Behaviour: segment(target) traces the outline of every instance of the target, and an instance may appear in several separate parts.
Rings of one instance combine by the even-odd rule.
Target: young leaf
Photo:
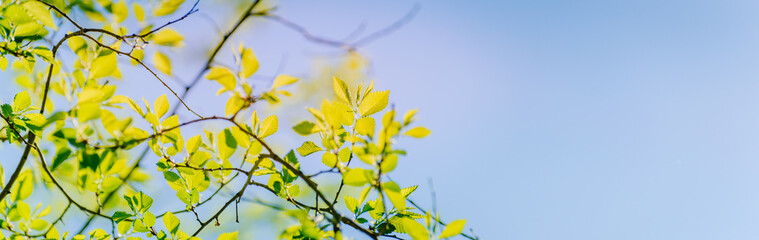
[[[154,9],[153,14],[156,16],[163,16],[171,14],[175,12],[181,5],[185,0],[164,0],[159,2],[161,3],[155,8]]]
[[[345,196],[345,204],[348,209],[349,210],[354,213],[357,212],[359,203],[358,202],[356,199],[351,196]]]
[[[209,72],[205,77],[210,80],[216,81],[223,86],[224,90],[234,90],[236,83],[236,79],[232,71],[224,67],[212,67]]]
[[[28,1],[22,4],[23,8],[26,9],[27,13],[35,19],[41,22],[46,26],[51,28],[54,30],[58,30],[53,19],[52,14],[48,9],[48,7],[42,3],[35,1]]]
[[[429,135],[430,133],[431,132],[427,129],[423,127],[419,126],[411,129],[404,134],[415,138],[423,138]]]
[[[13,103],[13,112],[17,113],[22,111],[25,110],[31,106],[31,99],[29,94],[27,91],[23,91],[18,93],[14,96]]]
[[[101,78],[109,76],[115,72],[117,65],[117,57],[115,53],[102,56],[95,59],[91,65],[88,78],[93,79]]]
[[[216,239],[219,240],[237,240],[238,238],[238,232],[236,231],[234,232],[228,233],[224,233],[220,234],[220,236]]]
[[[170,59],[164,54],[160,52],[156,51],[153,57],[153,61],[157,69],[167,75],[172,75],[172,68]]]
[[[155,100],[154,105],[155,110],[155,114],[157,118],[161,118],[162,116],[168,112],[170,106],[169,105],[168,100],[165,94],[163,94]]]
[[[356,127],[355,127],[358,134],[370,136],[370,137],[373,136],[375,128],[375,122],[374,118],[370,117],[363,117],[365,118],[360,118],[356,123]]]
[[[155,43],[159,45],[170,46],[182,46],[183,37],[180,33],[173,29],[169,28],[164,28],[152,35],[152,43]]]
[[[163,222],[165,226],[173,236],[177,234],[178,228],[180,224],[180,220],[170,212],[166,212],[164,216],[163,217]]]
[[[120,1],[112,5],[112,8],[113,12],[116,22],[120,23],[124,21],[128,16],[128,8],[125,1],[124,0],[120,0]]]
[[[333,86],[334,90],[338,97],[346,103],[350,105],[351,103],[351,97],[350,92],[346,83],[340,79],[335,76],[333,78]]]
[[[362,116],[366,116],[371,115],[378,112],[382,110],[387,106],[388,102],[389,95],[389,91],[376,91],[368,94],[361,103],[359,107],[359,114]]]
[[[461,233],[466,222],[466,220],[461,219],[463,220],[457,220],[450,222],[442,232],[439,238],[447,238],[452,237]]]
[[[264,138],[273,134],[278,130],[278,119],[276,115],[271,115],[264,120],[261,127],[261,131],[260,138]]]
[[[257,71],[259,67],[259,63],[251,48],[242,48],[241,55],[241,73],[243,78],[248,78],[252,75]]]
[[[310,141],[306,141],[297,149],[298,153],[302,156],[306,156],[318,151],[322,151],[323,149],[314,143]]]
[[[275,78],[275,79],[272,86],[272,89],[275,89],[279,87],[295,83],[298,79],[298,78],[292,76],[286,75],[280,75]]]
[[[237,143],[234,137],[228,128],[220,132],[218,136],[218,142],[219,154],[222,160],[226,160],[233,155],[237,147]]]
[[[315,124],[311,122],[307,121],[302,121],[293,127],[293,130],[297,133],[303,136],[307,136],[318,131]]]

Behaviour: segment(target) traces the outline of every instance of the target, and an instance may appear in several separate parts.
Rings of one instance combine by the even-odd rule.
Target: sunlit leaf
[[[166,55],[162,53],[157,51],[158,52],[155,52],[153,57],[153,61],[157,69],[162,72],[168,75],[172,75],[172,68],[170,59]]]
[[[378,112],[382,110],[387,106],[388,102],[389,95],[389,91],[374,91],[376,92],[371,92],[367,95],[366,95],[364,99],[361,103],[359,107],[359,114],[362,116],[366,116],[371,115]]]

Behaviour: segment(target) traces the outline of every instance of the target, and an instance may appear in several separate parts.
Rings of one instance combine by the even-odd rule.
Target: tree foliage
[[[1,105],[0,138],[5,144],[19,146],[23,151],[17,164],[5,160],[0,176],[0,239],[197,239],[203,230],[223,224],[243,229],[247,223],[237,215],[243,201],[268,207],[294,221],[279,234],[282,239],[343,239],[349,232],[357,237],[411,239],[449,238],[458,235],[475,239],[464,232],[465,220],[452,221],[446,226],[437,213],[424,210],[411,200],[418,186],[397,184],[388,177],[406,152],[396,146],[396,138],[425,138],[431,131],[415,123],[416,110],[400,113],[390,104],[390,91],[375,89],[374,81],[353,85],[337,77],[331,78],[332,96],[319,102],[308,102],[306,111],[311,115],[293,126],[282,126],[277,115],[258,114],[255,106],[277,104],[292,95],[299,78],[285,74],[274,77],[269,84],[261,86],[250,80],[259,70],[259,62],[252,48],[243,44],[233,50],[236,66],[225,66],[214,61],[229,39],[247,19],[259,17],[285,21],[258,1],[244,2],[245,9],[219,41],[194,79],[183,89],[173,90],[166,81],[176,74],[169,52],[184,46],[184,35],[171,27],[198,11],[197,4],[180,0],[137,1],[79,0],[2,0],[0,7],[0,68],[5,72],[10,64],[22,90],[14,95],[11,102]],[[197,83],[205,80],[217,82],[218,94],[227,98],[223,116],[203,116],[183,100]],[[119,79],[160,82],[166,94],[154,99],[139,101],[130,96],[118,94]],[[138,187],[165,181],[175,199],[155,199]],[[292,131],[302,138],[292,146],[273,146],[268,139],[284,131]],[[152,79],[130,78],[121,73],[127,63],[151,74]],[[37,191],[55,192],[61,196],[51,201],[36,201],[30,196]],[[300,164],[309,154],[323,163],[323,169],[307,169]],[[251,192],[276,196],[279,202],[265,202],[248,198]],[[202,122],[221,122],[227,127],[217,132],[203,127]],[[77,211],[83,213],[77,220],[82,226],[63,222],[64,217]],[[238,231],[217,234],[218,239],[238,239]],[[354,53],[356,45],[324,41]],[[153,203],[175,201],[174,208],[159,208]],[[202,134],[187,136],[188,128],[203,130]],[[220,218],[224,212],[234,212],[235,220]],[[191,113],[191,119],[180,121],[179,112]],[[106,220],[110,225],[91,225],[94,219]],[[357,188],[356,194],[348,194],[347,188]]]

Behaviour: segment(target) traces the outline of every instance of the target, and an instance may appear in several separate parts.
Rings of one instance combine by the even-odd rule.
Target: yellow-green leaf
[[[164,0],[159,3],[158,7],[154,9],[153,14],[156,16],[163,16],[171,14],[175,12],[181,5],[184,1],[185,0]]]
[[[422,138],[427,136],[431,133],[430,130],[427,129],[423,127],[419,126],[411,129],[406,132],[405,135],[417,138]]]
[[[206,76],[207,79],[216,81],[223,86],[225,90],[234,90],[236,83],[236,79],[232,71],[224,67],[212,67],[209,72]]]
[[[39,21],[45,25],[55,30],[58,29],[57,28],[53,19],[52,14],[46,5],[42,3],[35,1],[28,1],[24,3],[23,2],[22,6],[27,12],[31,17]]]
[[[407,111],[405,115],[404,116],[404,126],[409,125],[413,120],[414,122],[414,118],[415,114],[419,111],[417,109],[414,109]]]
[[[318,129],[314,123],[307,121],[303,121],[297,124],[298,125],[293,126],[293,130],[297,133],[303,136],[307,136],[318,131]]]
[[[380,111],[384,109],[388,104],[389,95],[389,91],[377,91],[371,92],[367,95],[366,95],[364,99],[361,103],[359,107],[359,114],[362,116],[366,116],[371,115]]]
[[[382,186],[384,192],[388,197],[393,204],[393,206],[397,209],[401,211],[405,210],[405,203],[406,199],[401,193],[401,189],[396,183],[392,182],[385,182]]]
[[[218,142],[219,154],[222,160],[226,160],[233,155],[237,147],[237,143],[234,137],[229,129],[224,129],[224,131],[220,132],[218,136]]]
[[[4,57],[0,55],[0,70],[5,71],[8,65],[8,61],[7,58]]]
[[[326,166],[332,168],[330,167],[335,167],[337,163],[337,157],[332,153],[328,151],[326,153],[325,151],[322,157],[322,163]]]
[[[335,75],[333,78],[333,86],[334,90],[338,97],[346,103],[350,105],[351,105],[351,97],[350,92],[346,83],[337,77]]]
[[[275,89],[279,87],[292,84],[298,81],[298,78],[293,76],[287,75],[279,75],[274,80],[272,88]]]
[[[260,138],[264,138],[273,134],[278,130],[278,119],[276,115],[271,115],[264,120],[261,127],[261,131]]]
[[[252,50],[253,49],[247,48],[243,48],[241,54],[241,73],[243,78],[247,78],[254,74],[258,69],[259,67],[259,63],[257,59]]]
[[[180,225],[180,220],[170,212],[166,212],[162,219],[165,227],[167,228],[172,235],[174,235],[177,233],[179,225]],[[200,175],[202,174],[198,174],[196,175]]]
[[[122,0],[112,5],[112,10],[115,17],[116,22],[120,23],[124,21],[128,16],[128,8],[125,1],[123,0]]]
[[[86,103],[78,105],[77,117],[80,123],[99,118],[101,113],[100,108],[100,103],[94,102],[88,102],[90,103]]]
[[[13,108],[14,112],[19,112],[24,110],[30,107],[31,105],[31,99],[29,94],[27,91],[23,91],[18,93],[14,96],[13,103]]]
[[[343,180],[346,185],[355,186],[362,186],[368,183],[369,181],[367,178],[367,174],[366,174],[364,169],[356,168],[352,168],[354,169],[349,169],[345,172],[343,174]]]
[[[466,222],[466,220],[460,219],[462,220],[457,220],[450,222],[442,232],[439,238],[445,238],[452,237],[461,233]]]
[[[318,151],[322,151],[323,149],[311,141],[306,141],[298,148],[297,149],[298,153],[303,156],[306,156]]]
[[[165,28],[153,34],[152,41],[153,42],[160,45],[171,46],[182,46],[183,36],[179,32],[173,29],[169,28]]]
[[[15,186],[13,186],[13,191],[11,191],[11,198],[15,200],[23,200],[27,198],[31,195],[34,186],[33,181],[33,173],[29,170],[25,170],[27,171],[22,172],[18,178],[17,182]]]
[[[375,122],[374,118],[370,117],[363,117],[365,118],[360,118],[356,123],[356,129],[357,133],[362,135],[373,136],[375,128]]]
[[[117,65],[117,61],[116,54],[108,54],[108,55],[97,57],[93,62],[91,66],[89,74],[89,78],[92,79],[100,78],[109,76],[115,72]]]
[[[239,97],[235,95],[229,98],[226,104],[225,111],[225,116],[228,116],[233,114],[242,108],[244,104],[244,100]]]
[[[228,233],[224,233],[220,234],[220,236],[216,239],[219,240],[237,240],[238,238],[238,232],[236,231],[234,232]]]
[[[155,114],[157,118],[161,118],[163,115],[167,113],[170,107],[166,94],[163,94],[155,100],[154,105],[155,110]]]
[[[157,69],[162,72],[168,75],[171,75],[172,73],[171,61],[170,60],[166,55],[160,52],[156,51],[153,57],[153,61]]]
[[[144,10],[140,4],[141,3],[134,2],[136,3],[133,3],[134,14],[136,18],[138,21],[143,22],[145,19],[145,14]]]

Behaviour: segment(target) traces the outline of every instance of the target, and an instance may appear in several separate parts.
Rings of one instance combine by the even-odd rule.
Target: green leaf
[[[29,197],[33,191],[34,183],[32,172],[29,170],[22,172],[18,179],[16,185],[14,185],[11,194],[11,198],[17,201],[23,200]]]
[[[163,115],[167,113],[170,107],[166,94],[163,94],[155,100],[154,105],[155,110],[155,114],[157,118],[161,118]]]
[[[293,126],[293,130],[297,133],[303,136],[307,136],[318,131],[316,124],[313,123],[308,121],[303,121]]]
[[[264,138],[273,134],[278,131],[278,119],[276,115],[271,115],[264,120],[261,127],[261,131],[260,138]]]
[[[401,211],[405,210],[405,204],[406,198],[401,194],[401,190],[400,188],[396,183],[392,182],[384,182],[386,183],[382,184],[382,188],[384,192],[388,197],[393,204],[393,206],[397,209]]]
[[[224,91],[230,90],[228,91],[234,90],[236,83],[236,79],[232,71],[224,67],[212,67],[209,72],[206,76],[206,79],[216,81],[223,86]]]
[[[93,79],[101,78],[109,76],[115,72],[117,68],[117,57],[115,53],[102,56],[95,59],[92,64],[90,70],[88,78]]]
[[[439,238],[448,238],[460,234],[463,229],[466,222],[466,220],[460,219],[462,220],[457,220],[450,222],[442,232]]]
[[[408,233],[412,238],[414,240],[427,240],[429,239],[429,235],[427,229],[420,223],[413,219],[405,217],[403,217],[404,221],[402,223],[403,226]]]
[[[188,153],[193,154],[197,151],[201,143],[201,136],[199,135],[192,137],[187,141],[186,145],[186,149]]]
[[[352,168],[343,173],[343,180],[346,185],[355,186],[362,186],[368,183],[370,182],[367,178],[367,174],[364,174],[366,170],[359,168]]]
[[[157,69],[167,75],[172,75],[172,71],[171,60],[164,54],[160,52],[156,51],[153,57],[153,61]]]
[[[233,155],[237,147],[237,143],[234,137],[229,129],[225,129],[219,133],[218,138],[218,142],[219,154],[222,160],[226,160]]]
[[[126,234],[131,228],[132,223],[127,221],[122,221],[117,224],[117,226],[118,232],[122,234]],[[57,238],[58,237],[54,238],[57,239]]]
[[[116,222],[118,223],[124,220],[133,216],[135,215],[131,214],[121,211],[117,211],[112,215],[112,219]]]
[[[29,94],[27,91],[23,91],[18,93],[14,96],[13,103],[13,112],[19,113],[20,112],[25,110],[31,106],[31,99]]]
[[[77,96],[77,104],[89,103],[96,102],[100,102],[97,100],[100,100],[103,96],[105,94],[104,91],[98,88],[86,88],[81,91]]]
[[[47,221],[46,221],[42,219],[33,219],[31,223],[31,227],[32,229],[40,231],[45,229],[46,228],[48,224]]]
[[[257,71],[259,67],[259,63],[251,48],[242,48],[241,55],[241,73],[243,78],[248,78],[252,75]]]
[[[333,86],[334,90],[338,97],[346,103],[350,105],[351,105],[352,98],[351,97],[350,92],[346,83],[337,77],[335,75],[333,78]]]
[[[166,227],[172,235],[172,236],[176,235],[177,231],[179,230],[180,220],[170,212],[166,212],[164,216],[163,217],[163,222]]]
[[[357,200],[351,196],[345,196],[345,204],[348,209],[349,210],[354,213],[357,212],[358,208],[358,204],[359,204]]]
[[[361,103],[359,107],[359,114],[362,116],[366,116],[371,115],[380,111],[384,109],[388,104],[389,95],[389,91],[374,91],[365,96],[364,100]]]
[[[101,112],[100,107],[100,103],[94,102],[89,102],[91,103],[80,104],[78,108],[77,115],[77,117],[80,123],[99,118]]]
[[[31,17],[43,23],[44,25],[56,30],[57,28],[53,19],[52,15],[50,11],[46,5],[36,1],[27,1],[21,5],[27,12]]]
[[[272,89],[274,89],[284,86],[292,84],[298,81],[298,78],[293,76],[287,75],[278,75],[275,79],[273,83]]]
[[[406,132],[405,135],[410,136],[416,138],[423,138],[427,136],[431,133],[430,130],[427,129],[423,127],[419,126],[411,129]]]
[[[297,149],[298,153],[302,156],[306,156],[318,151],[322,151],[323,149],[314,143],[310,141],[306,141],[298,148]]]
[[[380,168],[383,173],[388,173],[394,170],[397,164],[398,156],[395,154],[391,154],[387,156],[383,160],[380,165]]]

